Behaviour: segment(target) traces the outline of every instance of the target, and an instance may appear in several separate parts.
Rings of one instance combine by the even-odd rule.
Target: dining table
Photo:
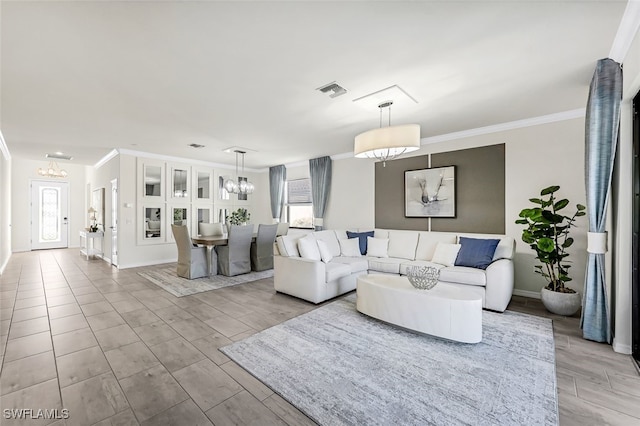
[[[192,237],[192,242],[197,245],[201,245],[207,247],[208,272],[209,276],[216,275],[218,274],[217,267],[217,255],[214,249],[215,246],[224,245],[228,245],[228,233],[223,233],[225,234],[214,236],[202,236],[200,235]],[[256,236],[255,232],[252,237],[252,242],[255,242]]]

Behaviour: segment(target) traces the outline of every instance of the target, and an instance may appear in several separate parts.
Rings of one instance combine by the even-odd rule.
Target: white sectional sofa
[[[276,291],[294,296],[317,304],[355,289],[357,276],[369,273],[380,273],[405,275],[410,266],[432,266],[440,269],[440,281],[457,286],[482,297],[484,308],[501,312],[505,310],[511,298],[514,285],[514,273],[513,258],[515,250],[515,242],[513,238],[500,235],[478,234],[463,234],[417,231],[375,229],[374,234],[376,249],[382,244],[388,244],[386,253],[373,253],[381,257],[371,256],[369,252],[360,256],[344,256],[353,253],[345,248],[350,244],[341,240],[348,239],[346,231],[326,230],[303,235],[288,235],[277,238],[274,260],[274,285]],[[465,266],[445,265],[431,260],[442,261],[442,253],[461,241],[470,243],[462,237],[478,240],[499,240],[487,269]],[[323,249],[323,253],[309,252],[309,242],[314,240]],[[299,248],[304,249],[301,257]],[[305,243],[298,242],[305,237]],[[373,243],[369,248],[372,252]]]

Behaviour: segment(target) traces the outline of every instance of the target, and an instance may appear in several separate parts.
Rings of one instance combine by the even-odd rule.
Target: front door
[[[36,250],[41,249],[64,248],[68,247],[68,182],[37,181],[33,180],[31,184],[31,249]]]

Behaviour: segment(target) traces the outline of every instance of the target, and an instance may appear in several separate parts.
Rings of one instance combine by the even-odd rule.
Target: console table
[[[84,230],[79,231],[80,241],[80,253],[86,256],[88,261],[90,256],[94,256],[99,254],[102,257],[104,257],[103,241],[104,233],[101,231],[91,232]],[[96,240],[98,240],[100,249],[96,248]]]

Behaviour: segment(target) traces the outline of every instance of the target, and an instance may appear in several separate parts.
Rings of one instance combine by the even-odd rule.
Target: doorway
[[[68,210],[69,206],[68,195],[68,182],[62,182],[40,181],[35,180],[31,182],[31,249],[36,250],[43,249],[64,248],[68,248]]]
[[[118,219],[118,179],[111,180],[111,222],[110,226],[111,234],[111,264],[117,267],[118,263],[118,231],[117,227]]]
[[[640,366],[640,263],[640,161],[640,91],[635,97],[633,103],[633,194],[632,257],[633,258],[632,265],[632,355],[637,364]]]

